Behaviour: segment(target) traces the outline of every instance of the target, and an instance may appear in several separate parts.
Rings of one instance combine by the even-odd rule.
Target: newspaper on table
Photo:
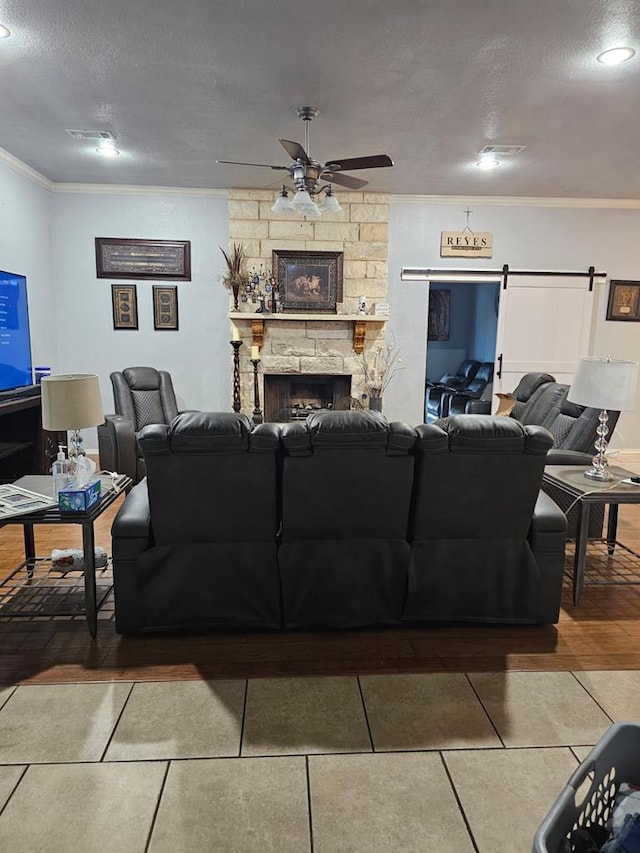
[[[58,505],[58,501],[51,496],[35,492],[9,484],[0,486],[0,522],[4,519],[13,516],[33,512],[41,511]]]

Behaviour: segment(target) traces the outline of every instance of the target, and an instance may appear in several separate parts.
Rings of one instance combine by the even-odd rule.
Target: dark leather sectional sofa
[[[553,623],[558,617],[562,581],[566,521],[556,504],[538,490],[552,437],[543,427],[522,425],[511,418],[462,415],[414,429],[406,424],[390,423],[378,412],[333,412],[312,414],[304,423],[252,425],[243,414],[191,412],[179,415],[171,425],[146,426],[139,435],[148,474],[128,495],[112,526],[117,632],[125,634],[159,630],[216,629],[344,628],[373,625],[392,626],[425,621],[459,621]]]

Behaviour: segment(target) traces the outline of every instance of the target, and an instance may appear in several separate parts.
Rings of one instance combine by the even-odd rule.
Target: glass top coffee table
[[[100,499],[84,512],[61,512],[56,505],[41,511],[12,516],[0,519],[0,527],[12,524],[19,524],[23,526],[25,560],[0,581],[0,616],[18,617],[75,616],[84,611],[91,636],[95,638],[97,631],[97,611],[109,590],[97,602],[94,530],[94,522],[133,482],[126,474],[114,477],[101,475],[102,490]],[[48,561],[36,557],[34,528],[38,525],[56,525],[81,524],[84,558],[83,581],[84,593],[84,608],[79,610],[77,606],[66,610],[57,606],[47,607],[47,595],[53,599],[55,593],[61,593],[57,597],[63,602],[71,599],[70,591],[74,585],[73,579],[74,569],[70,573],[69,583],[65,583],[64,572],[58,573],[63,576],[52,583],[50,571],[43,574],[39,571],[40,564]],[[20,478],[12,485],[45,495],[53,495],[53,478],[49,476],[34,475]],[[77,569],[75,576],[77,584]]]
[[[640,559],[640,557],[616,541],[619,504],[640,504],[640,484],[627,484],[620,481],[637,475],[618,466],[609,466],[614,479],[608,482],[599,482],[584,477],[585,466],[577,465],[573,466],[549,465],[544,469],[543,482],[553,485],[574,500],[575,504],[579,506],[573,574],[573,603],[578,604],[585,580],[585,564],[588,541],[589,511],[593,504],[609,505],[606,541],[608,555],[613,556],[616,544]],[[640,583],[640,577],[635,582]]]

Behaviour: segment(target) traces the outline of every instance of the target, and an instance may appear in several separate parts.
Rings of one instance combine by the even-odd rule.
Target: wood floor
[[[99,616],[98,638],[92,640],[82,617],[32,620],[0,617],[0,684],[29,683],[57,683],[111,680],[162,680],[446,671],[573,670],[640,669],[640,585],[598,585],[588,582],[578,607],[571,602],[571,582],[566,578],[560,621],[557,626],[486,626],[470,625],[436,626],[419,629],[367,630],[336,632],[245,633],[186,636],[161,635],[123,638],[115,634],[112,599],[108,599]],[[36,528],[37,552],[44,557],[54,548],[82,547],[77,525]],[[22,558],[22,528],[10,526],[0,529],[0,576],[4,577]],[[619,540],[640,554],[640,506],[620,506]],[[122,498],[96,523],[96,543],[110,551],[110,524]],[[597,556],[589,551],[587,577],[597,574]],[[626,559],[640,584],[640,559]],[[602,570],[607,573],[606,558]]]

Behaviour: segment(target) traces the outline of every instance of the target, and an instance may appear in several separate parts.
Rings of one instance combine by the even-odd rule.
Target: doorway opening
[[[432,422],[445,413],[428,404],[431,387],[447,376],[455,376],[463,362],[470,360],[483,364],[495,362],[500,290],[500,282],[431,282],[429,286],[428,315],[428,332],[425,374],[425,423]],[[491,399],[492,388],[491,383],[482,391],[482,399]]]

